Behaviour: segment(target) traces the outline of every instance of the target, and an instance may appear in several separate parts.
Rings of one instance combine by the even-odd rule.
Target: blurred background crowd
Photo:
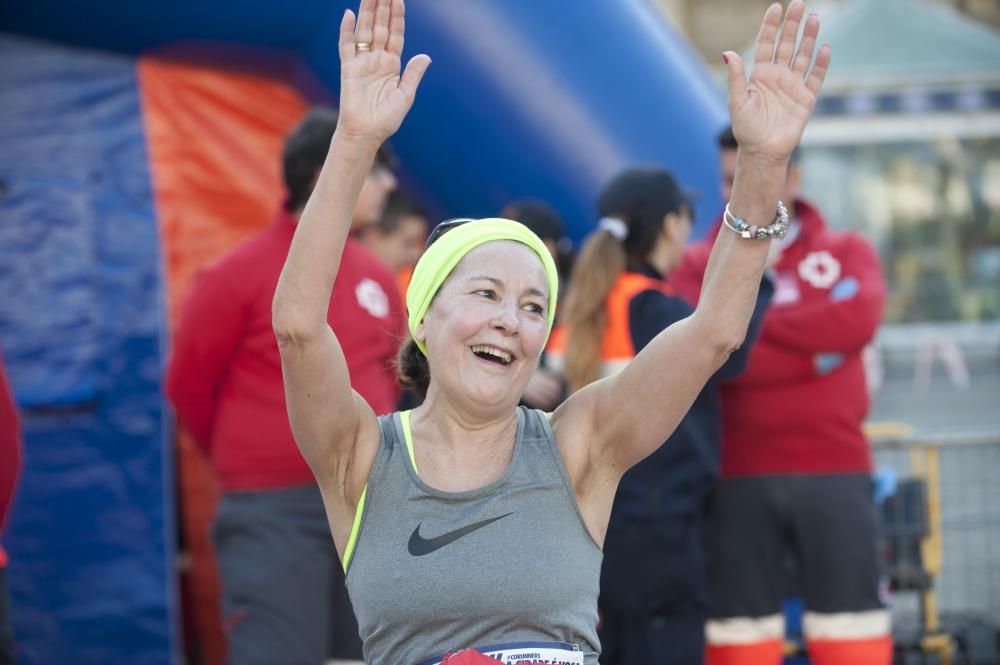
[[[218,513],[220,495],[302,483],[304,464],[220,447],[219,404],[239,400],[223,430],[250,437],[274,404],[272,335],[245,293],[270,274],[251,244],[293,228],[336,120],[337,91],[336,29],[344,1],[177,0],[173,3],[38,1],[0,6],[0,595],[0,663],[223,663],[238,614],[223,605],[227,570],[239,569],[240,551],[215,551],[256,514]],[[1000,5],[993,0],[826,0],[809,6],[823,18],[822,40],[833,47],[833,65],[790,174],[788,192],[803,220],[818,210],[829,230],[853,233],[875,251],[879,310],[857,348],[818,348],[808,357],[823,380],[847,370],[855,353],[865,391],[824,392],[833,402],[857,402],[871,451],[882,598],[889,608],[898,663],[1000,663],[1000,160]],[[594,274],[609,266],[581,249],[594,234],[619,232],[609,218],[625,222],[626,271],[667,283],[716,231],[726,198],[727,142],[722,50],[747,48],[767,0],[636,0],[518,3],[493,0],[413,0],[408,7],[408,53],[427,52],[435,60],[407,122],[381,154],[354,222],[358,261],[373,277],[350,296],[360,317],[401,318],[409,274],[434,226],[446,218],[504,216],[523,222],[544,239],[560,267],[566,296],[582,283],[603,307]],[[358,363],[375,363],[388,411],[420,400],[394,384],[392,363],[403,321],[366,329],[353,317]],[[570,346],[552,346],[524,397],[527,404],[549,411],[581,384]],[[330,589],[328,652],[330,659],[359,659],[360,649],[340,574],[305,580]],[[847,260],[819,251],[786,268],[813,286],[831,289],[831,303],[854,299],[867,283],[847,280]],[[787,576],[783,651],[789,662],[810,662],[802,632],[804,571],[793,566]],[[666,239],[631,253],[629,236],[650,208]],[[836,337],[862,321],[848,316],[810,319],[797,330]],[[770,309],[794,302],[778,256]],[[667,171],[673,178],[650,185],[634,172],[627,183],[613,180],[632,167]],[[721,408],[700,413],[714,433],[728,415],[724,385]],[[668,296],[698,297],[677,274]],[[709,495],[719,474],[717,458],[706,475]],[[614,371],[607,353],[590,374]]]

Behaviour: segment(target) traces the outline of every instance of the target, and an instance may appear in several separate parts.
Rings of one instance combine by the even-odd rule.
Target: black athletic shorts
[[[857,612],[884,608],[879,592],[880,572],[877,524],[872,478],[866,474],[757,476],[722,480],[711,500],[705,525],[710,613],[711,618],[762,617],[779,613],[788,590],[789,570],[794,569],[800,594],[808,611],[823,613]]]

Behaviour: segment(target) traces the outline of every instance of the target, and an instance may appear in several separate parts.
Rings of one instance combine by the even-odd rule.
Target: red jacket
[[[2,357],[0,352],[0,535],[2,535],[4,525],[12,504],[17,479],[21,465],[21,441],[17,409],[7,380]],[[5,551],[0,545],[0,569],[6,565],[7,559]]]
[[[179,420],[211,458],[222,487],[229,491],[293,486],[315,482],[294,441],[286,412],[280,357],[272,325],[272,299],[295,229],[295,220],[284,213],[273,224],[203,271],[193,284],[176,331],[167,376],[167,392]],[[394,411],[399,395],[393,364],[404,330],[403,307],[393,275],[354,239],[346,243],[327,318],[342,347],[354,387],[378,414]]]
[[[750,353],[749,366],[741,376],[722,384],[723,412],[723,477],[786,473],[866,472],[872,468],[869,448],[861,428],[870,406],[861,351],[873,340],[882,316],[886,287],[878,257],[872,246],[858,234],[829,230],[818,211],[805,201],[797,200],[794,208],[802,227],[796,240],[786,248],[774,270],[776,289],[758,340]],[[681,267],[670,275],[670,283],[687,296],[696,299],[711,246],[701,243],[690,248]]]

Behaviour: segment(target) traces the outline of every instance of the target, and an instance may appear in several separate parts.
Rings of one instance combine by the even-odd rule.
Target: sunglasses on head
[[[467,223],[477,221],[472,218],[454,218],[443,221],[434,227],[425,244],[425,251],[444,234],[457,227]]]

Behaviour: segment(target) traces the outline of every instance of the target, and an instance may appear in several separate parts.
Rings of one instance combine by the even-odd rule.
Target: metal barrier
[[[995,633],[1000,623],[1000,432],[941,437],[929,442],[913,436],[905,425],[881,424],[868,427],[877,468],[893,470],[898,478],[896,506],[890,506],[886,537],[891,560],[890,575],[895,589],[892,604],[897,636],[909,628],[922,651],[938,654],[940,663],[950,663],[959,651],[996,649]],[[959,662],[995,662],[965,656]]]

